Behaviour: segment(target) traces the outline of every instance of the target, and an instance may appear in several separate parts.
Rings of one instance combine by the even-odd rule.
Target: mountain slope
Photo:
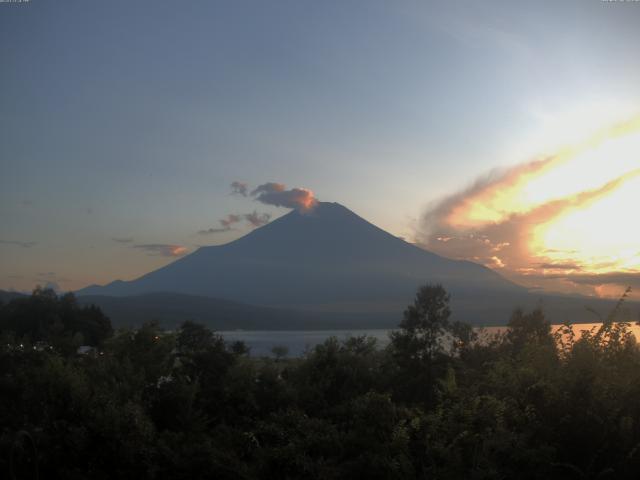
[[[395,306],[410,299],[419,285],[428,281],[444,283],[452,293],[492,291],[523,293],[524,289],[506,280],[488,268],[470,262],[449,260],[414,246],[374,226],[339,204],[321,202],[311,213],[294,211],[235,241],[225,245],[199,248],[196,252],[130,282],[116,281],[104,287],[89,287],[78,292],[80,296],[90,294],[124,296],[163,291],[220,298],[254,304],[327,309],[329,305],[379,305],[391,303]]]

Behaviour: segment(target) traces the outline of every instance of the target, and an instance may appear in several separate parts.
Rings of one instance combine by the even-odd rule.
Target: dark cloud
[[[312,191],[304,188],[295,188],[287,190],[284,184],[272,182],[268,182],[259,186],[250,193],[256,200],[268,205],[296,209],[303,212],[313,209],[317,205],[317,200]]]
[[[117,243],[132,243],[134,240],[134,238],[132,237],[112,237],[111,240]]]
[[[20,202],[20,204],[21,206],[26,207],[31,207],[34,205],[33,201],[32,201],[28,199],[25,199]]]
[[[231,184],[232,194],[242,195],[240,196],[247,197],[248,195],[248,184],[243,182],[237,181],[233,181]]]
[[[249,193],[249,189],[248,184],[238,181],[231,182],[232,193],[246,197],[250,195],[256,200],[264,204],[297,209],[303,212],[313,209],[318,202],[312,191],[302,188],[295,188],[288,190],[284,184],[271,182],[260,185]],[[271,215],[267,213],[258,213],[255,209],[253,212],[244,214],[230,214],[218,221],[222,227],[213,227],[196,232],[200,235],[206,235],[222,233],[229,231],[235,225],[245,221],[253,228],[257,228],[266,224],[270,221]]]
[[[254,228],[262,226],[266,224],[270,221],[271,215],[266,213],[260,214],[254,210],[253,212],[248,214],[244,214],[244,219]]]
[[[240,222],[243,218],[239,215],[235,214],[230,214],[224,218],[220,220],[220,224],[225,228],[228,230],[229,229],[235,224]]]
[[[539,263],[533,264],[538,268],[548,270],[562,270],[577,271],[582,270],[582,266],[580,264],[571,262],[562,262],[560,263]]]
[[[610,284],[630,286],[635,289],[640,289],[640,273],[626,272],[607,272],[609,273],[597,274],[583,274],[567,275],[563,277],[574,283],[586,285],[605,285]]]
[[[230,228],[211,228],[207,229],[199,230],[197,233],[201,235],[205,235],[221,233],[226,232],[230,230]]]
[[[218,228],[214,227],[208,229],[200,230],[197,233],[201,235],[205,235],[223,233],[231,230],[232,226],[244,220],[252,227],[255,228],[263,225],[269,222],[271,215],[265,213],[261,214],[254,210],[252,213],[244,214],[229,214],[225,218],[220,220],[221,227]]]
[[[213,227],[208,229],[200,230],[199,229],[198,234],[205,235],[221,233],[231,230],[232,226],[242,220],[242,216],[237,214],[229,214],[224,218],[218,221],[223,226],[217,228]]]
[[[0,244],[11,245],[19,246],[23,248],[30,248],[36,245],[38,243],[36,242],[27,241],[27,242],[22,241],[4,240],[0,239]]]
[[[600,297],[619,298],[627,287],[631,287],[631,298],[638,300],[637,292],[640,292],[640,272],[636,273],[632,272],[611,272],[598,274],[585,272],[563,272],[559,271],[551,272],[546,271],[542,272],[531,268],[532,271],[520,278],[525,278],[528,284],[532,285],[536,285],[545,290],[553,290],[578,292],[589,295],[595,294]]]
[[[134,248],[146,251],[150,255],[155,255],[171,257],[177,257],[185,255],[188,251],[186,247],[178,245],[168,244],[140,244],[132,246]]]

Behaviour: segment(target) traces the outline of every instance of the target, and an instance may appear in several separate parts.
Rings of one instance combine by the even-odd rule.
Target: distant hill
[[[2,290],[0,290],[0,302],[5,303],[7,303],[12,300],[18,298],[23,298],[27,297],[27,295],[22,293]]]
[[[186,320],[192,320],[203,324],[214,330],[283,330],[287,329],[298,330],[347,328],[371,328],[393,326],[379,318],[372,318],[367,315],[349,314],[335,314],[331,315],[309,312],[257,306],[213,298],[173,293],[151,293],[124,297],[115,297],[92,295],[78,297],[81,304],[93,304],[99,306],[111,320],[114,327],[136,327],[149,320],[158,320],[163,328],[174,329]]]
[[[153,293],[124,297],[94,296],[81,296],[78,301],[82,304],[96,304],[110,318],[114,327],[136,327],[149,320],[158,320],[163,328],[174,329],[185,320],[194,320],[216,330],[305,330],[395,328],[401,319],[404,306],[400,306],[395,310],[385,309],[367,312],[356,309],[349,311],[315,311],[261,307],[213,298],[171,293]],[[541,305],[548,319],[554,323],[569,321],[576,323],[592,323],[599,319],[586,310],[587,305],[606,316],[615,303],[611,300],[547,295],[543,296],[526,295],[501,298],[485,298],[486,302],[466,299],[453,299],[452,305],[454,317],[478,325],[505,325],[515,307],[523,307],[529,310]],[[620,320],[634,321],[640,308],[637,303],[627,303],[621,314]]]
[[[493,325],[504,324],[515,307],[532,308],[541,303],[552,321],[594,321],[595,317],[584,310],[587,305],[605,312],[613,306],[612,301],[578,297],[574,298],[529,292],[482,265],[445,258],[408,243],[376,227],[340,204],[322,202],[310,213],[294,211],[232,242],[219,246],[202,247],[193,253],[133,281],[116,281],[104,286],[91,286],[76,292],[79,296],[95,299],[113,319],[132,318],[129,313],[135,311],[157,316],[169,311],[200,318],[218,318],[222,328],[282,328],[299,325],[337,328],[396,326],[420,284],[441,282],[451,294],[454,318],[475,324]],[[190,296],[170,299],[167,294],[157,291]],[[119,301],[104,297],[122,297]]]

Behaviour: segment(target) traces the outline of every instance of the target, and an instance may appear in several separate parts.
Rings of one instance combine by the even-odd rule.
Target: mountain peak
[[[354,219],[354,217],[363,221],[363,219],[346,207],[339,203],[335,202],[317,202],[313,208],[303,211],[294,209],[283,217],[292,216],[300,216],[320,219],[344,217],[345,218],[350,218]]]
[[[338,213],[350,214],[355,215],[351,210],[341,204],[337,202],[317,202],[316,206],[307,213],[311,214],[315,213],[325,215],[325,214]]]
[[[357,257],[364,250],[381,242],[403,242],[390,234],[375,226],[341,204],[330,202],[318,202],[313,210],[305,211],[293,210],[287,214],[271,222],[232,242],[228,246],[256,249],[274,254],[278,251],[285,257],[291,260],[303,256],[307,258],[329,250],[338,256],[348,255]]]

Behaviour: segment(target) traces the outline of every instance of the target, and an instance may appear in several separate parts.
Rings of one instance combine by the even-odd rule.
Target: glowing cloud
[[[134,245],[133,248],[140,249],[146,251],[150,255],[156,255],[170,257],[179,257],[184,255],[189,251],[186,247],[178,245],[166,244],[142,244],[138,245]]]
[[[552,279],[554,288],[598,286],[582,291],[597,294],[610,290],[602,287],[616,273],[618,279],[640,274],[640,224],[631,218],[632,210],[640,202],[640,118],[598,133],[580,144],[560,150],[556,154],[508,169],[496,170],[479,179],[467,189],[443,199],[424,215],[421,242],[430,249],[449,257],[471,259],[500,270],[517,281],[534,286]],[[594,281],[584,280],[591,275]]]
[[[285,184],[270,182],[261,185],[254,189],[250,194],[258,201],[265,204],[281,207],[296,209],[302,212],[306,212],[312,210],[317,204],[317,200],[312,191],[304,188],[295,188],[287,190]]]

